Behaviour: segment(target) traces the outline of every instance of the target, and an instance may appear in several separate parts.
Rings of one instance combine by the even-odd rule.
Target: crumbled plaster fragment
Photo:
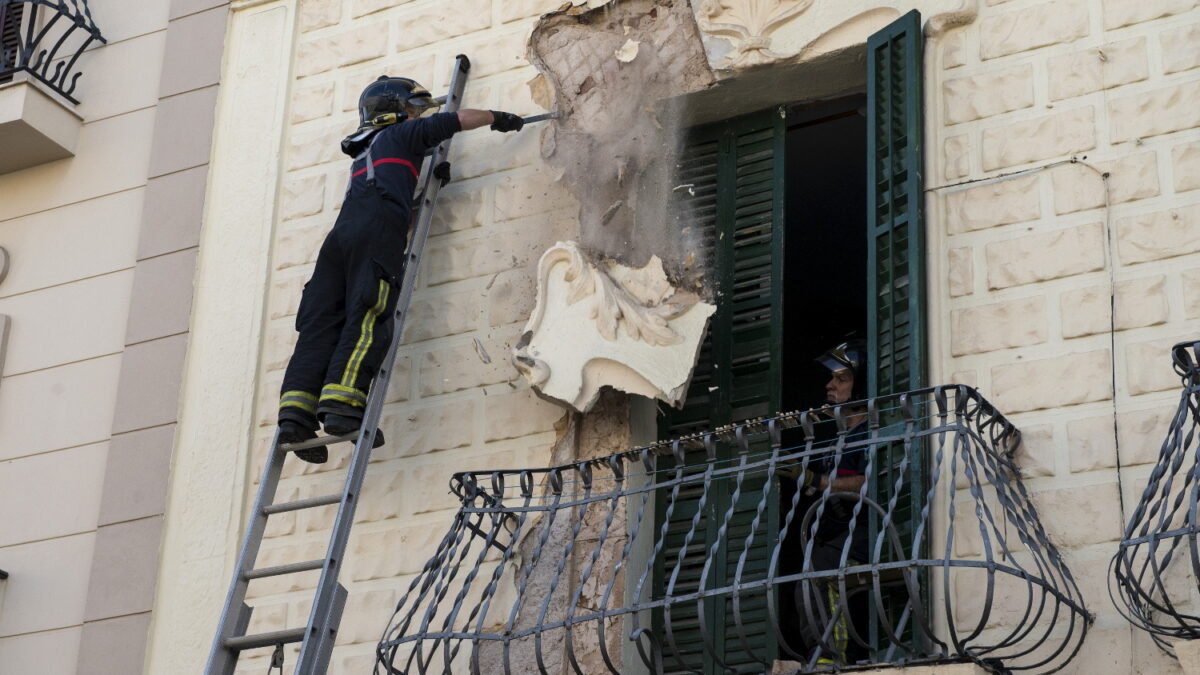
[[[545,77],[539,74],[527,82],[533,102],[542,109],[550,109],[553,101],[552,93]]]
[[[628,39],[615,53],[617,60],[624,63],[628,63],[632,61],[637,57],[640,43],[632,39]]]
[[[580,243],[589,251],[639,267],[656,254],[674,275],[684,276],[683,262],[690,251],[702,248],[691,241],[672,201],[672,176],[681,129],[677,107],[667,102],[683,94],[712,86],[716,82],[709,68],[693,14],[687,0],[625,0],[606,3],[599,10],[573,6],[543,16],[535,26],[530,39],[529,58],[542,75],[530,83],[535,98],[553,92],[553,105],[543,105],[563,115],[543,132],[542,155],[550,165],[562,171],[562,182],[580,201]]]
[[[482,363],[487,364],[491,364],[491,359],[484,346],[478,338],[474,338],[474,347]]]
[[[694,367],[708,318],[716,309],[690,292],[678,293],[670,283],[657,256],[637,270],[614,262],[590,260],[575,242],[560,243],[543,254],[538,267],[538,302],[514,353],[514,364],[536,389],[585,413],[593,406],[603,386],[654,398],[676,405],[681,402]]]

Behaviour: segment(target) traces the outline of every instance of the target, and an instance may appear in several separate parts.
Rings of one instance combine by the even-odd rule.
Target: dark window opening
[[[865,96],[860,95],[818,105],[793,107],[788,119],[786,138],[784,309],[782,398],[784,410],[804,410],[822,407],[830,372],[813,360],[825,350],[850,338],[866,338],[867,309],[866,164],[866,139]],[[779,587],[781,637],[797,649],[801,632],[799,611],[792,601],[796,583],[785,583]],[[779,572],[784,575],[802,572],[803,548],[799,527],[792,527],[781,548]],[[850,607],[860,635],[869,632],[867,593],[856,595]],[[779,479],[780,513],[786,513],[795,494],[795,481]],[[869,657],[851,641],[846,658],[851,663]],[[785,434],[785,445],[800,443],[798,432]]]
[[[11,82],[18,60],[18,51],[20,42],[19,33],[24,13],[24,4],[12,4],[0,5],[0,83]]]
[[[857,95],[818,104],[783,106],[693,129],[681,161],[681,181],[694,187],[680,205],[689,223],[710,233],[709,266],[718,308],[709,327],[684,409],[666,414],[661,436],[667,438],[783,411],[821,407],[829,374],[813,360],[826,349],[852,336],[863,338],[867,323],[866,144],[865,95]],[[676,498],[664,550],[658,564],[657,588],[675,595],[707,588],[726,586],[736,577],[744,542],[752,535],[756,546],[739,573],[743,582],[766,578],[769,552],[779,539],[780,517],[791,503],[794,482],[772,478],[776,501],[761,515],[755,506],[764,488],[763,475],[740,484],[720,478],[692,486]],[[764,594],[743,597],[736,612],[729,601],[709,602],[702,620],[694,606],[683,605],[657,617],[659,628],[672,627],[683,663],[713,673],[723,670],[708,658],[703,632],[729,668],[750,672],[785,652],[771,640],[770,611]],[[790,584],[774,590],[781,637],[796,647],[799,627]],[[799,572],[799,528],[794,525],[783,547],[779,573]],[[725,467],[736,459],[736,449],[725,443],[713,448],[718,465]],[[687,472],[702,472],[705,451],[698,451]],[[735,512],[722,541],[718,531],[731,504]],[[749,645],[740,644],[743,631],[753,636]],[[733,630],[735,613],[743,620],[741,629]]]
[[[692,186],[675,208],[711,244],[706,256],[717,303],[682,410],[665,411],[659,438],[673,438],[787,410],[819,408],[829,376],[813,359],[852,334],[867,342],[867,396],[894,394],[924,386],[924,240],[922,210],[921,38],[919,13],[913,11],[871,36],[867,44],[866,94],[813,104],[791,104],[693,128],[681,153],[679,182]],[[678,599],[655,612],[654,631],[668,638],[665,658],[684,672],[760,672],[775,659],[795,652],[799,614],[787,588],[777,584],[769,593],[743,594],[737,589],[748,584],[757,588],[802,560],[788,531],[774,569],[769,561],[780,539],[781,521],[793,513],[787,479],[775,474],[732,480],[728,467],[770,449],[766,438],[746,446],[720,440],[695,448],[660,462],[659,471],[705,472],[708,477],[664,498],[655,523],[667,535],[655,562],[655,594]],[[813,648],[808,659],[829,653],[840,665],[894,660],[924,650],[905,615],[914,607],[903,586],[880,575],[884,591],[867,607],[848,608],[859,636],[856,647]],[[918,445],[875,447],[870,469],[863,467],[865,499],[895,504],[894,531],[908,538],[923,506],[926,462]],[[875,542],[881,523],[870,511],[862,531]],[[857,583],[845,598],[867,599],[871,587]],[[881,411],[879,421],[884,428],[897,422],[894,411]],[[781,448],[794,453],[798,439],[782,437]],[[885,550],[873,564],[892,562],[896,556]],[[899,493],[892,495],[900,470],[907,474]],[[698,590],[709,600],[691,602]],[[779,500],[749,498],[773,493]]]
[[[865,340],[867,320],[866,181],[866,139],[865,96],[858,95],[835,102],[795,109],[789,116],[786,138],[784,305],[783,355],[785,378],[781,381],[783,410],[806,409],[822,405],[828,372],[813,362],[820,353],[852,336]]]

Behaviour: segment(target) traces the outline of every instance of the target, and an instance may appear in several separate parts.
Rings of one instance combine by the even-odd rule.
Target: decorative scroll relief
[[[703,33],[710,65],[719,70],[745,68],[784,60],[805,61],[837,50],[864,45],[870,35],[910,9],[918,9],[927,19],[924,31],[928,37],[935,38],[948,30],[971,23],[977,15],[980,0],[913,0],[907,3],[881,3],[877,0],[697,0],[693,4],[696,20]]]
[[[771,33],[788,21],[806,10],[813,4],[813,0],[702,0],[696,11],[697,23],[705,33],[727,39],[733,44],[734,50],[726,55],[718,67],[741,67],[769,63],[788,55],[773,51]]]
[[[691,293],[676,290],[667,279],[660,259],[655,255],[644,268],[634,269],[611,261],[599,262],[589,259],[574,242],[560,242],[543,254],[538,265],[538,295],[535,309],[514,352],[514,365],[537,390],[584,413],[593,405],[602,387],[606,386],[676,404],[683,399],[707,322],[716,308]]]

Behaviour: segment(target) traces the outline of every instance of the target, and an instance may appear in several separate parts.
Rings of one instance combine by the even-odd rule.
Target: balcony
[[[1125,530],[1122,541],[1110,567],[1110,592],[1118,609],[1135,625],[1149,633],[1160,647],[1168,648],[1172,639],[1200,639],[1200,607],[1197,603],[1197,581],[1200,577],[1197,534],[1200,530],[1197,500],[1200,495],[1200,439],[1196,438],[1200,430],[1200,341],[1177,343],[1172,350],[1173,365],[1183,384],[1180,401],[1146,486]]]
[[[457,473],[449,483],[462,505],[440,545],[401,598],[377,652],[390,673],[785,673],[830,671],[891,665],[975,662],[991,670],[1053,672],[1075,656],[1091,622],[1075,580],[1045,532],[1011,458],[1021,434],[969,386],[943,386],[812,411],[755,420],[598,459],[554,468]],[[815,480],[804,488],[808,475],[842,476],[848,480]]]
[[[6,149],[0,156],[0,174],[72,156],[82,121],[69,104],[78,104],[73,95],[81,74],[75,69],[80,57],[90,45],[106,42],[93,20],[86,0],[0,0],[0,146]]]

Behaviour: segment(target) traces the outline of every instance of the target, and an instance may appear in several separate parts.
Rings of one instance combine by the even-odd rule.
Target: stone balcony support
[[[0,174],[6,173],[73,156],[83,119],[73,110],[56,99],[33,80],[0,84],[0,144],[5,150],[0,156]]]

